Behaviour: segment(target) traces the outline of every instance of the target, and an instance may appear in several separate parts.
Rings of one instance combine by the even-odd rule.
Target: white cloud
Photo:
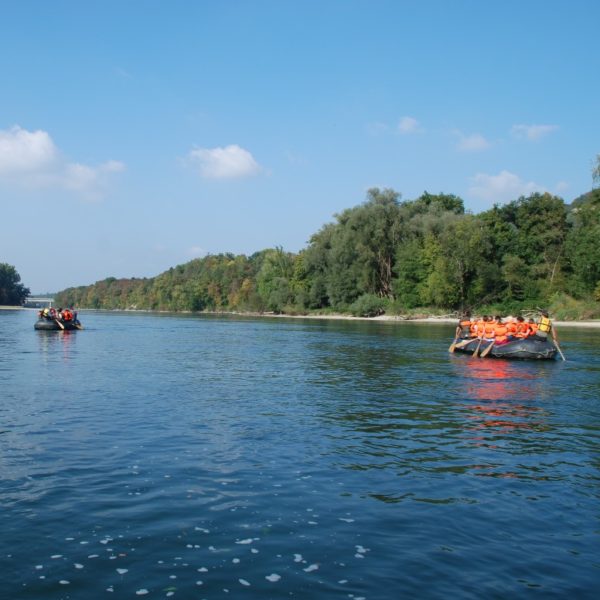
[[[225,147],[210,148],[194,148],[188,155],[188,162],[198,168],[202,177],[216,179],[238,178],[252,176],[262,173],[262,169],[250,152],[237,145],[230,145]]]
[[[58,152],[48,133],[40,130],[31,132],[23,129],[16,125],[8,130],[0,130],[0,175],[9,175],[38,170],[51,164],[57,157]]]
[[[490,142],[482,135],[478,133],[467,135],[462,134],[461,132],[456,132],[459,137],[459,141],[456,148],[461,151],[474,152],[484,150],[490,147]]]
[[[471,178],[471,185],[468,190],[470,195],[490,203],[500,203],[515,200],[521,196],[526,196],[532,193],[545,191],[543,187],[533,182],[525,182],[518,176],[508,171],[504,170],[497,175],[491,175],[480,173]]]
[[[61,154],[48,133],[41,130],[30,132],[18,126],[5,130],[0,130],[0,178],[14,185],[25,187],[47,189],[56,188],[72,191],[87,199],[100,200],[109,174],[122,171],[126,168],[122,162],[111,160],[97,166],[93,166],[67,161]]]
[[[193,257],[198,257],[206,255],[206,251],[202,248],[198,246],[193,246],[188,249],[188,255],[192,256]]]
[[[518,124],[520,125],[515,125],[511,128],[511,132],[514,137],[518,139],[525,139],[529,141],[536,141],[560,128],[556,125],[530,125]]]
[[[417,133],[421,130],[419,122],[414,118],[409,116],[405,116],[400,119],[398,125],[398,129],[399,133],[405,135]]]

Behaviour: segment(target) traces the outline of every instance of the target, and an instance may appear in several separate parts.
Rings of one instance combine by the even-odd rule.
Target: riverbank
[[[396,315],[382,315],[375,317],[359,317],[350,315],[338,314],[331,314],[321,315],[317,314],[297,315],[251,312],[204,312],[196,314],[221,315],[235,315],[248,317],[290,319],[336,320],[380,322],[411,323],[424,323],[453,324],[457,322],[457,318],[444,316],[440,317],[435,316],[423,317],[408,317]],[[598,320],[566,321],[552,321],[558,327],[572,327],[595,328],[600,329],[600,319]],[[0,310],[26,310],[35,311],[40,310],[35,308],[28,308],[17,306],[0,306]],[[121,312],[167,313],[172,311],[130,310]],[[90,309],[95,311],[110,312],[120,312],[115,310],[103,309]],[[87,309],[79,309],[79,312],[85,312]],[[186,311],[184,314],[193,314]]]

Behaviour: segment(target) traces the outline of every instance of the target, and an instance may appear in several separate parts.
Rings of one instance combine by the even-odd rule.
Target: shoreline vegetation
[[[99,309],[145,309],[171,312],[277,314],[290,316],[341,315],[372,318],[384,315],[392,320],[462,313],[535,317],[545,308],[555,321],[584,321],[600,319],[600,189],[595,189],[566,205],[562,198],[546,193],[535,193],[475,215],[465,210],[462,198],[449,194],[422,194],[417,200],[403,201],[395,190],[373,188],[363,203],[345,210],[310,237],[307,247],[294,254],[279,247],[269,248],[250,255],[225,253],[197,258],[149,278],[106,278],[91,285],[68,288],[56,294],[55,305]]]
[[[475,215],[465,210],[462,198],[449,194],[432,195],[425,191],[417,200],[403,201],[395,190],[372,188],[362,204],[343,211],[311,237],[306,248],[296,253],[284,251],[283,247],[268,248],[250,255],[225,253],[194,259],[149,278],[107,278],[90,285],[67,288],[54,294],[54,305],[90,309],[271,316],[310,318],[363,318],[395,321],[448,318],[457,319],[459,314],[537,317],[545,309],[555,322],[593,322],[600,317],[600,187],[566,204],[562,198],[546,193],[534,193]],[[16,304],[30,291],[22,285],[14,267],[2,263],[0,271],[0,304]],[[597,171],[600,183],[600,154]]]
[[[285,314],[269,312],[212,311],[177,311],[142,309],[84,309],[77,309],[85,314],[86,310],[97,312],[115,312],[161,314],[191,314],[201,316],[233,316],[257,318],[298,319],[327,320],[339,320],[377,322],[447,324],[456,324],[459,316],[443,315],[439,316],[419,314],[413,316],[409,315],[380,315],[372,317],[365,317],[334,313],[324,314]],[[600,319],[595,320],[552,321],[558,327],[575,327],[600,329]],[[20,306],[0,306],[0,310],[22,310],[35,311],[40,310],[35,308],[27,308]]]

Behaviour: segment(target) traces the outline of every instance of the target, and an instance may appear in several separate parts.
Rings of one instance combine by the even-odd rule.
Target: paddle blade
[[[494,344],[494,342],[491,342],[488,346],[481,354],[480,358],[484,358],[488,355],[492,348]]]

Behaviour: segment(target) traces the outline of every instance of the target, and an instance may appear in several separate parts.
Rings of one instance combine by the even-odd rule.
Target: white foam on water
[[[77,569],[83,569],[84,567],[85,566],[79,563],[74,563],[74,567]]]
[[[114,592],[114,588],[111,586],[105,589],[107,590],[105,591],[110,592]]]
[[[170,575],[169,578],[171,579],[175,579],[178,577],[175,575]]]
[[[312,564],[310,565],[304,569],[302,569],[306,572],[311,572],[319,569],[319,566],[316,564]]]
[[[198,580],[197,582],[196,580],[196,585],[199,586],[203,585],[203,581],[202,580]]]
[[[149,593],[147,589],[146,589],[143,588],[136,591],[136,595],[145,595]]]
[[[339,520],[347,523],[351,523],[355,522],[355,520],[351,518],[339,518]]]
[[[64,539],[67,541],[74,541],[75,538],[71,537],[68,537]]]
[[[311,525],[318,525],[318,522],[312,521],[308,521],[308,524]]]
[[[246,586],[250,586],[251,585],[247,580],[243,579],[239,579],[239,583],[242,585]]]
[[[364,559],[364,554],[358,553],[356,553],[355,556],[355,558]]]
[[[35,569],[40,570],[38,569],[43,569],[43,565],[37,565],[36,564]]]
[[[253,538],[246,538],[248,539],[239,540],[234,543],[238,544],[250,544],[254,541]]]
[[[98,558],[100,556],[97,554],[90,554],[92,555],[88,555],[88,559]]]
[[[58,559],[63,557],[64,556],[60,554],[56,554],[49,557],[52,559]]]
[[[58,582],[62,585],[68,585],[71,583],[67,580],[61,580]]]
[[[273,582],[278,582],[281,578],[281,576],[277,574],[273,573],[274,574],[268,575],[265,577],[268,581]]]
[[[259,553],[259,550],[255,548],[251,548],[251,553],[255,554]]]
[[[348,583],[348,580],[344,579],[340,580],[337,582],[340,584],[344,584]]]
[[[168,592],[167,592],[166,596],[168,597],[173,596],[175,592],[174,591],[170,591]]]
[[[211,532],[207,529],[199,527],[198,527],[193,528],[197,531],[199,531],[207,534]]]
[[[294,562],[300,562],[304,559],[303,558],[301,554],[294,554]]]
[[[118,574],[122,575],[128,572],[128,569],[121,568],[117,568],[116,570]]]
[[[202,567],[197,569],[198,572],[208,572],[208,569],[204,567]]]
[[[238,564],[240,563],[240,559],[238,558],[233,558],[231,563]]]

